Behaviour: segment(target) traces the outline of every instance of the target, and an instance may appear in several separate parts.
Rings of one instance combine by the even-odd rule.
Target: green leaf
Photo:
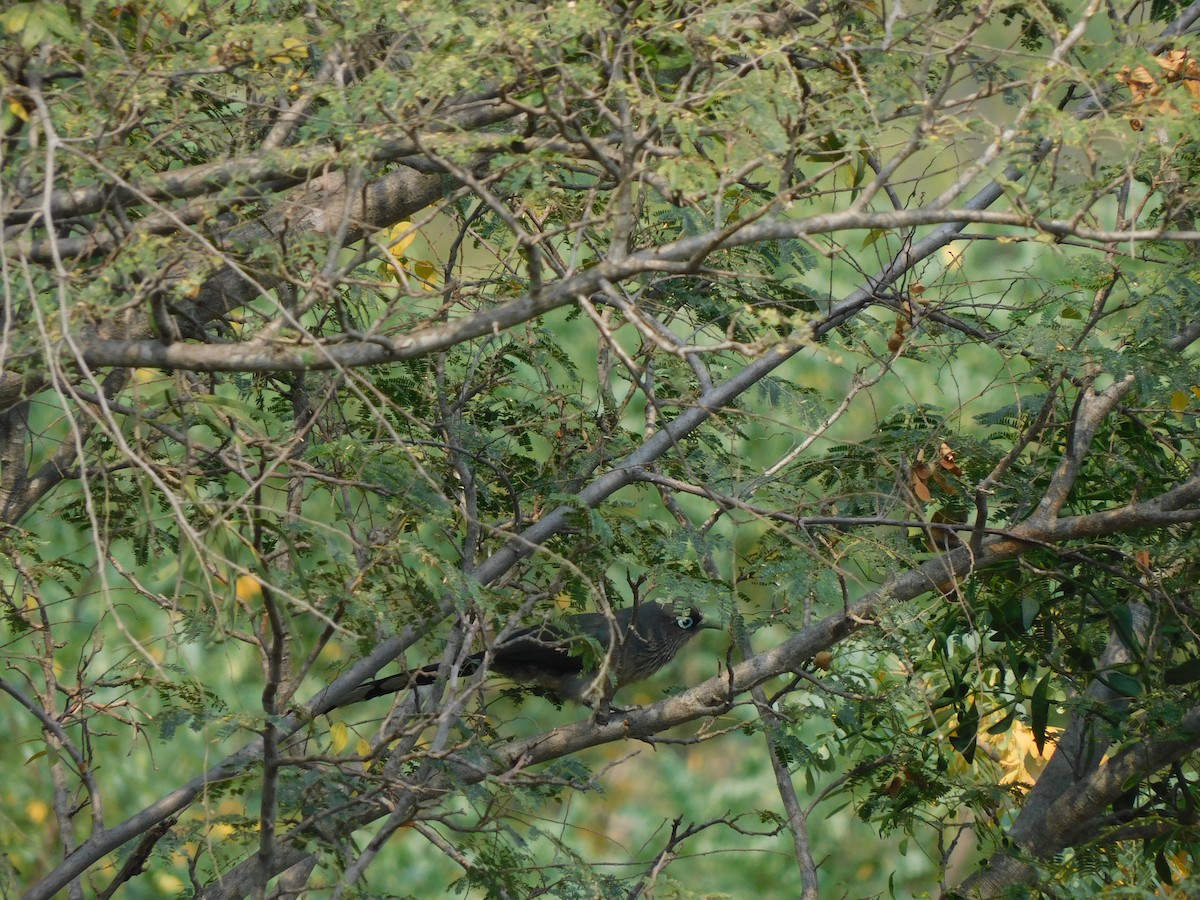
[[[979,721],[977,705],[973,702],[969,709],[964,713],[960,715],[958,725],[950,739],[952,746],[961,753],[968,763],[972,763],[976,745]]]
[[[1177,686],[1200,681],[1200,659],[1193,658],[1166,670],[1164,678],[1166,685]]]
[[[1109,615],[1119,637],[1126,647],[1135,651],[1140,649],[1141,643],[1134,628],[1132,609],[1126,605],[1119,605],[1109,609]]]
[[[1049,684],[1052,673],[1047,672],[1039,681],[1035,687],[1031,699],[1031,725],[1037,750],[1040,755],[1044,748],[1049,717]]]
[[[1021,603],[1022,623],[1023,631],[1028,631],[1032,624],[1040,609],[1040,603],[1037,597],[1030,593],[1027,593],[1022,596]]]
[[[872,229],[866,234],[859,249],[865,249],[871,246],[882,237],[889,232],[884,229]]]
[[[1004,718],[987,729],[987,734],[992,735],[1005,733],[1009,730],[1018,710],[1014,706]]]
[[[26,49],[33,49],[53,36],[65,42],[76,42],[79,37],[79,31],[66,8],[62,4],[54,3],[33,2],[16,4],[0,16],[0,25],[7,33],[20,35],[21,44]]]
[[[1167,885],[1172,885],[1174,881],[1173,873],[1164,853],[1160,850],[1154,857],[1154,864],[1156,873],[1162,882]]]
[[[1128,673],[1119,671],[1111,671],[1098,675],[1098,679],[1104,684],[1119,694],[1129,697],[1139,696],[1143,689],[1141,680]]]

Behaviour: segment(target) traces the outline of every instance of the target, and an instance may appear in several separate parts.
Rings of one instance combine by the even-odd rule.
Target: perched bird
[[[585,613],[566,617],[561,623],[545,624],[517,631],[491,648],[491,671],[514,680],[532,683],[550,690],[560,698],[590,705],[591,701],[608,694],[605,683],[596,684],[602,674],[613,679],[613,691],[648,677],[670,662],[682,646],[702,629],[720,627],[706,623],[697,608],[679,610],[653,601],[615,611],[611,620],[601,613]],[[358,702],[435,681],[437,666],[430,666],[364,683],[342,705]],[[468,675],[478,670],[486,655],[483,650],[468,657],[461,671]],[[589,639],[596,642],[605,655],[587,651]]]

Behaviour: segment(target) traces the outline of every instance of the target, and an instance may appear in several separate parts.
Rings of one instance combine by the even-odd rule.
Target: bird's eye
[[[695,621],[691,615],[683,615],[678,617],[676,621],[678,626],[683,630],[689,630],[694,627]]]

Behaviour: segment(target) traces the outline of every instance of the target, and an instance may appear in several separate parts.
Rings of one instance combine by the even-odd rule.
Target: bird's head
[[[693,635],[703,629],[721,630],[721,626],[716,623],[707,621],[699,610],[694,606],[684,607],[677,605],[663,607],[664,623],[669,628],[672,624],[679,632]]]
[[[633,639],[626,642],[623,663],[631,670],[623,680],[627,682],[643,678],[665,665],[683,645],[703,629],[720,629],[719,625],[708,623],[697,607],[678,604],[644,603],[639,606],[622,610],[620,614],[627,615]]]

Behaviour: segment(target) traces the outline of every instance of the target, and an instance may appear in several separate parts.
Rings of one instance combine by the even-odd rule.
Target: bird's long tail
[[[439,667],[435,664],[419,668],[366,682],[356,688],[339,706],[345,706],[402,691],[410,687],[418,687],[431,684],[436,681]],[[459,671],[463,675],[473,674],[478,667],[483,654],[477,654],[467,658]]]

